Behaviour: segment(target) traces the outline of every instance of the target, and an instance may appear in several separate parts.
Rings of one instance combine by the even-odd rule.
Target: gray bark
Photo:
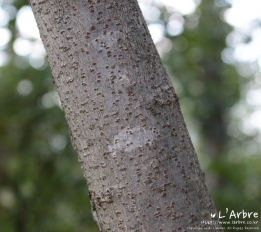
[[[89,189],[93,212],[101,231],[145,231],[149,232],[160,231],[168,232],[177,231],[188,231],[189,226],[203,226],[201,220],[211,220],[210,213],[217,213],[206,185],[204,175],[200,168],[197,157],[186,128],[177,97],[150,36],[136,0],[124,0],[120,1],[110,0],[31,0],[31,4],[47,53],[53,76],[69,126],[73,146],[78,155]],[[215,226],[207,231],[216,231]]]

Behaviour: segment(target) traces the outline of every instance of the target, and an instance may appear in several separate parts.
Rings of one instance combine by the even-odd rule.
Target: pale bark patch
[[[112,145],[108,145],[109,151],[115,156],[117,151],[130,152],[135,149],[140,148],[141,148],[145,145],[151,145],[153,140],[154,140],[154,136],[148,131],[140,127],[128,128],[128,127],[123,129],[116,135],[115,135],[113,140],[114,144]]]

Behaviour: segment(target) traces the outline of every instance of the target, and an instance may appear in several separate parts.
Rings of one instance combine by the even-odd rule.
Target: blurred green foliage
[[[7,26],[12,33],[12,38],[5,50],[9,55],[9,61],[0,70],[0,185],[0,231],[8,232],[15,231],[19,232],[30,231],[83,231],[94,232],[99,230],[92,219],[86,183],[74,152],[71,146],[66,122],[63,113],[55,99],[55,90],[47,63],[36,70],[29,64],[28,57],[22,57],[15,54],[12,48],[12,44],[19,35],[15,28],[15,19],[11,19]],[[226,36],[233,29],[219,18],[223,9],[215,5],[213,1],[203,1],[193,15],[185,16],[185,30],[180,36],[171,36],[166,33],[166,40],[171,42],[168,51],[163,54],[163,61],[170,75],[181,102],[181,106],[187,123],[195,142],[200,161],[205,172],[209,186],[218,210],[224,212],[226,208],[237,211],[248,211],[261,213],[260,180],[261,173],[260,160],[260,149],[249,155],[244,154],[243,142],[253,139],[248,136],[244,136],[244,141],[233,138],[227,133],[228,124],[232,119],[227,116],[231,107],[241,100],[240,87],[243,81],[236,71],[236,67],[224,63],[221,58],[221,52],[226,46]],[[160,22],[166,26],[171,15],[167,9],[161,8]],[[27,1],[15,0],[12,4],[19,10]],[[12,3],[8,1],[2,5]]]
[[[196,11],[194,16],[187,16],[184,20],[189,21],[193,18],[198,18],[196,27],[190,28],[185,28],[184,32],[179,36],[175,37],[168,37],[171,41],[173,49],[164,56],[163,61],[172,77],[174,87],[177,91],[180,98],[182,108],[188,128],[193,132],[193,127],[197,134],[197,152],[199,156],[200,162],[206,174],[207,181],[209,186],[217,208],[223,214],[227,208],[239,212],[243,209],[247,211],[261,213],[260,179],[261,175],[261,151],[259,143],[257,151],[251,153],[251,151],[243,148],[246,141],[254,138],[245,136],[244,140],[238,140],[228,135],[227,130],[229,120],[226,120],[228,113],[235,104],[240,101],[242,97],[240,93],[242,84],[245,80],[237,73],[235,66],[229,65],[223,62],[221,58],[221,53],[226,47],[226,38],[232,29],[229,25],[220,19],[224,8],[216,6],[213,1],[203,1]],[[162,14],[163,19],[168,18],[168,11]],[[227,222],[227,217],[222,220]]]

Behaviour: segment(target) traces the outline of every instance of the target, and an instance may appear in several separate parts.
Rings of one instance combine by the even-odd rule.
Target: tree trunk
[[[93,213],[101,231],[145,231],[149,232],[160,231],[166,232],[179,231],[187,231],[189,226],[205,227],[201,220],[218,220],[210,217],[210,213],[217,213],[206,185],[204,175],[199,166],[197,157],[186,128],[177,97],[150,36],[136,0],[75,0],[31,0],[31,4],[48,57],[54,79],[71,133],[71,139],[88,184]],[[207,231],[217,231],[214,226]]]

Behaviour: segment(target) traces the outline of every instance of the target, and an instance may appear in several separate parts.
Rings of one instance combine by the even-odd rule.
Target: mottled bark
[[[75,0],[31,0],[31,4],[48,57],[54,79],[71,133],[72,144],[78,155],[89,189],[93,212],[101,231],[145,231],[149,232],[160,231],[168,232],[175,231],[188,231],[189,226],[203,226],[201,220],[212,220],[210,214],[216,212],[205,182],[204,175],[199,166],[197,157],[186,128],[177,97],[150,36],[136,0]],[[214,227],[207,231],[215,231]]]

